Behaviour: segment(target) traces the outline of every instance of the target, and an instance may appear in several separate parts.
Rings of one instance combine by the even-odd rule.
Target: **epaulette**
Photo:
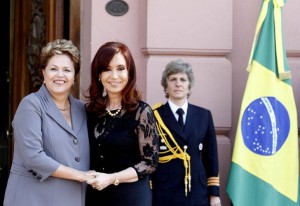
[[[160,103],[157,103],[152,106],[152,110],[155,110],[162,106],[162,103],[158,102]]]

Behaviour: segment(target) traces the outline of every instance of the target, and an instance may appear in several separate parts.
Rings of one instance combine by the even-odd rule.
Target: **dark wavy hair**
[[[122,108],[131,111],[135,109],[138,105],[138,103],[141,98],[140,94],[136,87],[136,67],[131,53],[128,47],[124,44],[120,42],[107,42],[100,47],[95,55],[91,64],[91,84],[88,90],[89,94],[85,96],[88,101],[85,106],[88,112],[92,112],[100,115],[105,112],[106,105],[107,95],[103,96],[104,89],[103,85],[101,81],[99,81],[99,75],[104,71],[106,71],[114,55],[120,52],[124,56],[128,72],[128,82],[122,92]]]

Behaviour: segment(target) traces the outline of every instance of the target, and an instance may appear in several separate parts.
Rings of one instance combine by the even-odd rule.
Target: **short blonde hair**
[[[40,59],[40,69],[45,69],[48,63],[49,59],[55,55],[65,54],[69,56],[72,60],[74,64],[75,71],[75,75],[79,73],[80,69],[80,53],[78,49],[73,43],[71,40],[61,39],[57,39],[51,42],[50,42],[42,49]]]

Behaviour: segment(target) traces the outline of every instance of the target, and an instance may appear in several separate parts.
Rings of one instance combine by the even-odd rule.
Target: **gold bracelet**
[[[117,177],[117,173],[113,173],[115,174],[115,179],[113,184],[116,186],[118,186],[120,182],[118,178]]]

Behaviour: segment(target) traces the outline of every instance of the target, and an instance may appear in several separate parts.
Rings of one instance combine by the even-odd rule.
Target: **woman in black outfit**
[[[91,174],[96,178],[86,181],[89,185],[86,198],[86,206],[100,205],[101,206],[147,206],[152,204],[152,198],[149,180],[149,175],[156,169],[158,162],[158,136],[155,124],[155,119],[151,108],[147,103],[143,102],[136,88],[136,69],[134,61],[130,52],[127,46],[119,42],[108,42],[99,48],[92,62],[91,69],[91,84],[89,88],[88,102],[86,106],[88,118],[88,126],[90,142],[91,158],[91,170],[97,171]]]

